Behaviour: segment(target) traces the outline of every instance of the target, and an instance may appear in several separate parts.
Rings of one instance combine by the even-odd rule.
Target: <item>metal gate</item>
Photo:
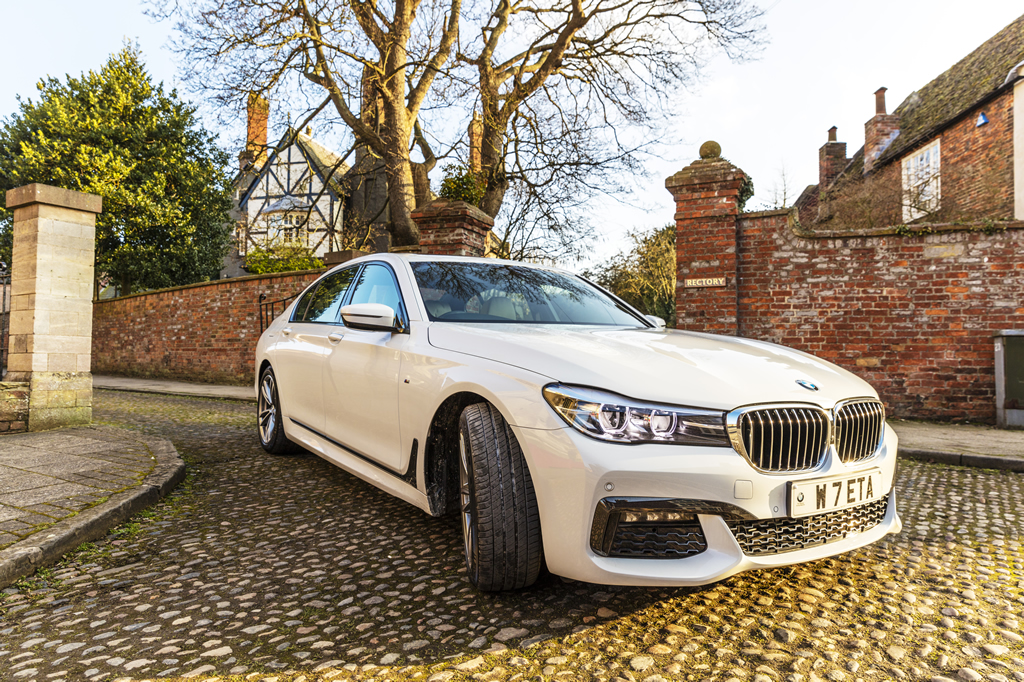
[[[261,335],[276,317],[282,313],[292,300],[298,296],[298,293],[282,299],[271,301],[267,301],[267,295],[264,293],[260,293],[258,302],[260,329]]]

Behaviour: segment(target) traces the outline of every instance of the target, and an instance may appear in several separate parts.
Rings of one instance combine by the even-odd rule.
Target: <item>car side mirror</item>
[[[667,327],[666,321],[662,318],[657,316],[651,315],[645,315],[645,318],[650,322],[655,325],[656,328],[663,329]]]
[[[341,317],[345,326],[355,329],[378,331],[397,331],[395,311],[390,306],[374,303],[362,303],[348,305],[341,308]]]

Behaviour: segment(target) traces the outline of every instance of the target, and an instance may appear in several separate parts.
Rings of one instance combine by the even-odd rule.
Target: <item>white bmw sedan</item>
[[[898,439],[885,423],[883,406],[870,385],[835,365],[782,346],[738,338],[669,330],[590,282],[560,269],[489,259],[382,254],[358,259],[332,269],[305,290],[263,334],[256,349],[259,436],[266,451],[285,454],[297,444],[432,515],[460,514],[469,577],[481,590],[508,590],[531,585],[544,565],[554,574],[593,583],[639,585],[700,585],[744,571],[815,560],[864,546],[901,529],[893,491]]]

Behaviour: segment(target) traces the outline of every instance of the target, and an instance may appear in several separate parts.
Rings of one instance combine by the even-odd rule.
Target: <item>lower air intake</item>
[[[888,496],[877,501],[843,510],[801,518],[785,518],[758,520],[729,521],[728,525],[745,555],[752,556],[772,555],[795,551],[839,541],[853,534],[864,532],[880,524],[887,514]]]

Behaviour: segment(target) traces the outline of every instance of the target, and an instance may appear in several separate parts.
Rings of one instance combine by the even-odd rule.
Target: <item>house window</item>
[[[903,218],[904,222],[910,222],[939,209],[941,196],[940,159],[940,140],[936,140],[902,160]]]
[[[291,226],[303,226],[306,222],[306,212],[294,212],[285,214],[284,219],[284,224]]]

